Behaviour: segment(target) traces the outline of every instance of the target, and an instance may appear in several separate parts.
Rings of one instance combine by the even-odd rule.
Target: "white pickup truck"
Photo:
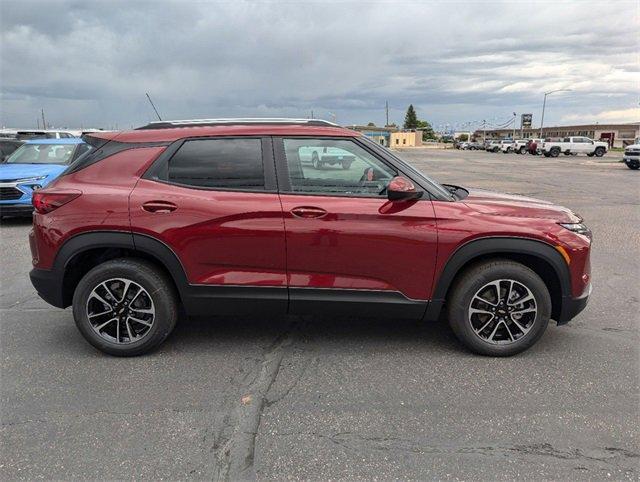
[[[578,136],[574,137],[565,137],[562,141],[554,142],[544,142],[541,151],[547,157],[558,157],[562,153],[569,155],[586,154],[590,156],[602,157],[608,150],[608,143],[600,141],[594,141],[587,137]]]
[[[640,167],[640,138],[636,138],[633,145],[626,146],[623,159],[625,163],[630,169],[634,170],[638,170]]]

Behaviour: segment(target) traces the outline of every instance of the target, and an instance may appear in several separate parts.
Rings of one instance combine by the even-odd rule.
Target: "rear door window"
[[[201,188],[243,190],[265,190],[265,180],[262,156],[261,140],[256,138],[248,139],[202,139],[185,141],[168,162],[168,168],[166,174],[166,180],[172,183]]]

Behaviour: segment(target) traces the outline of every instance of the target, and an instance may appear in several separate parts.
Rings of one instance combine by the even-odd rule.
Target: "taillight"
[[[41,214],[46,214],[53,211],[63,205],[68,203],[82,194],[82,192],[78,190],[51,191],[47,190],[38,190],[33,192],[32,199],[32,203],[36,211]]]

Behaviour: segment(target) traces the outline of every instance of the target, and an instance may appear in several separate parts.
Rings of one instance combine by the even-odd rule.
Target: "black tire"
[[[588,153],[587,156],[589,157],[593,157],[594,155],[594,153]]]
[[[545,157],[549,157],[551,156],[550,153],[546,152],[543,152],[543,154]]]
[[[151,263],[144,260],[129,258],[120,258],[105,262],[93,268],[79,282],[73,295],[73,313],[76,324],[81,333],[88,342],[100,351],[117,356],[136,356],[149,352],[161,344],[169,335],[175,327],[178,317],[178,298],[173,283],[164,273]],[[89,305],[91,293],[103,283],[118,278],[128,279],[147,291],[143,294],[151,299],[151,307],[155,310],[150,327],[145,329],[143,325],[133,325],[134,322],[115,320],[111,326],[111,330],[115,326],[122,331],[124,340],[126,334],[125,329],[143,328],[139,340],[117,343],[103,334],[99,334],[89,320]],[[109,318],[115,311],[112,305],[110,313],[107,304],[101,304],[109,313],[104,317]],[[127,292],[122,295],[123,300]]]
[[[545,283],[534,271],[519,263],[504,259],[496,259],[473,266],[457,278],[448,295],[447,306],[449,323],[457,338],[470,350],[481,355],[496,356],[511,356],[526,350],[536,343],[546,330],[551,314],[551,298]],[[528,331],[518,337],[517,328],[509,314],[506,323],[499,322],[488,326],[487,330],[493,330],[496,325],[500,325],[495,334],[512,336],[506,324],[510,323],[516,340],[501,344],[491,343],[475,332],[471,319],[473,315],[469,314],[472,302],[483,287],[496,280],[513,280],[530,291],[534,298],[536,311],[529,320]],[[501,286],[509,286],[508,281],[504,281]],[[492,319],[497,319],[498,314],[494,314]],[[521,314],[520,322],[524,322]],[[484,324],[483,319],[478,324]]]
[[[597,147],[594,152],[595,156],[598,157],[603,157],[605,153],[605,149],[602,147]]]
[[[625,163],[629,169],[634,170],[638,170],[640,167],[640,162],[636,161],[637,162],[625,162]]]
[[[315,169],[320,169],[322,166],[318,155],[317,152],[314,151],[312,154],[312,165],[314,168]]]
[[[559,156],[560,152],[560,148],[558,147],[553,147],[550,151],[549,153],[551,157],[556,158]]]
[[[526,154],[527,150],[526,146],[523,146],[519,148],[518,153],[522,155],[525,154]]]

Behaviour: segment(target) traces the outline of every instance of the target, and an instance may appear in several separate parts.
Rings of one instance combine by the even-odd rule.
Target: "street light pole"
[[[516,112],[513,112],[513,117],[514,115],[513,122],[513,129],[512,140],[515,140],[516,122],[516,116],[517,118]]]
[[[564,91],[571,91],[571,89],[558,89],[553,91],[545,92],[544,95],[543,105],[541,118],[540,133],[540,138],[543,139],[543,127],[545,110],[546,104],[546,100],[547,96],[553,93]]]

